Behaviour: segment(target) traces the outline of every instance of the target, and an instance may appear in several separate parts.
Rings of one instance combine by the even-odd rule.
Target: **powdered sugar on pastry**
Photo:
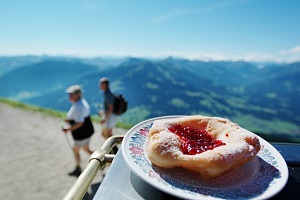
[[[234,169],[245,164],[254,158],[260,149],[260,144],[258,138],[251,132],[242,128],[226,119],[223,118],[211,117],[197,115],[195,116],[190,116],[173,119],[168,119],[156,120],[149,132],[148,137],[148,144],[147,151],[149,160],[155,165],[166,168],[182,167],[198,173],[204,178],[210,178],[218,176],[226,172]],[[203,152],[192,155],[185,152],[185,154],[182,146],[186,139],[172,132],[175,126],[182,128],[188,127],[193,131],[204,130],[210,135],[211,139],[217,141],[218,144]]]

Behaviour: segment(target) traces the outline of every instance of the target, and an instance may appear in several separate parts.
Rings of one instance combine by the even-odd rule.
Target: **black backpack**
[[[114,98],[115,98],[114,100],[113,113],[117,115],[120,115],[126,112],[128,103],[127,101],[122,94],[117,94],[119,95],[114,94]]]

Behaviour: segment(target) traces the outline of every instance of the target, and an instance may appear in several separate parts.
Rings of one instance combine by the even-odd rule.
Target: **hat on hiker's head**
[[[109,86],[109,79],[105,77],[104,77],[100,79],[99,82],[101,85],[102,83],[105,84],[108,88]]]
[[[82,94],[81,87],[78,85],[75,85],[71,86],[65,91],[70,94],[74,94],[80,97],[81,99]]]
[[[105,77],[104,77],[100,79],[99,82],[100,83],[106,82],[109,83],[109,79]]]

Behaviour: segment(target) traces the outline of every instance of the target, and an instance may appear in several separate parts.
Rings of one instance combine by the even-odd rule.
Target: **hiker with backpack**
[[[100,88],[103,92],[103,98],[104,110],[99,113],[99,114],[102,118],[103,119],[99,122],[103,125],[102,132],[102,136],[106,139],[112,136],[112,131],[116,124],[117,120],[117,115],[113,113],[115,98],[113,94],[110,90],[109,85],[109,79],[105,77],[104,77],[99,80]]]

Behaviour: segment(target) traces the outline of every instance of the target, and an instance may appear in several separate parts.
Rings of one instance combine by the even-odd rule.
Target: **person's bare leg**
[[[107,138],[111,137],[112,135],[112,129],[107,129]]]
[[[76,166],[80,167],[80,154],[79,153],[80,147],[74,147],[73,150],[75,158]]]
[[[90,150],[88,145],[86,145],[82,147],[84,151],[85,151],[89,154],[92,154],[94,152]]]
[[[112,129],[104,128],[102,130],[102,136],[106,139],[107,139],[112,136]]]
[[[102,136],[106,139],[108,138],[106,137],[107,135],[107,129],[103,127],[102,128]]]
[[[77,146],[73,147],[73,151],[75,159],[76,165],[75,170],[67,174],[70,174],[68,175],[74,176],[74,175],[78,177],[81,174],[82,170],[81,172],[80,161],[80,155],[79,153],[80,147],[75,147]]]

